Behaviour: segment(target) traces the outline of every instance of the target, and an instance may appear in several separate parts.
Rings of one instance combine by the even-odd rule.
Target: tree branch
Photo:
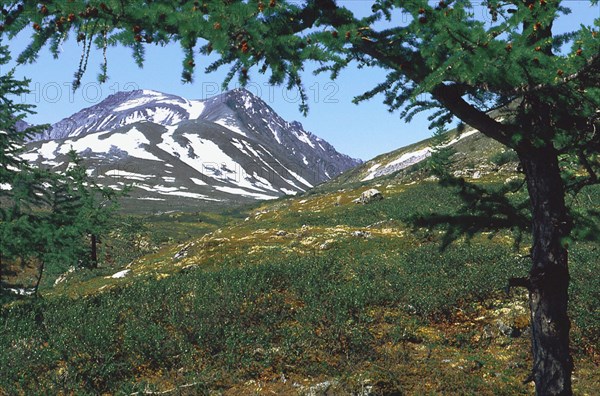
[[[487,113],[476,108],[470,104],[462,97],[464,91],[456,86],[441,84],[432,89],[432,96],[465,123],[478,130],[485,135],[511,148],[515,146],[509,137],[514,131],[506,131],[507,126],[494,119]]]
[[[529,290],[531,286],[531,282],[529,278],[527,277],[521,277],[519,278],[510,278],[508,282],[508,287],[509,291],[511,287],[523,287]]]
[[[478,130],[487,136],[509,147],[515,146],[509,137],[515,132],[507,130],[507,126],[494,119],[488,114],[467,102],[463,97],[469,86],[457,83],[448,85],[440,84],[431,91],[432,96],[453,114],[467,124]],[[355,52],[367,54],[386,66],[403,74],[408,78],[418,84],[425,80],[427,73],[425,62],[418,53],[401,47],[403,53],[399,53],[396,47],[396,54],[389,54],[389,45],[382,48],[379,41],[364,36],[362,42],[354,46]],[[378,36],[373,31],[372,36]]]
[[[600,54],[596,54],[590,58],[585,66],[575,73],[569,75],[562,78],[558,85],[564,85],[570,82],[578,80],[584,77],[591,77],[593,82],[594,80],[599,81],[598,74],[598,70],[600,67]],[[527,85],[521,86],[509,91],[503,92],[503,95],[510,96],[520,96],[526,93],[535,93],[543,90],[549,87],[548,84],[538,84],[533,86]]]

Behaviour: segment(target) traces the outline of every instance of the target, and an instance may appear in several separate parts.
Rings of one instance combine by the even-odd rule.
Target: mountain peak
[[[142,121],[148,121],[163,125],[174,125],[184,120],[197,119],[204,109],[203,101],[194,100],[190,101],[181,97],[152,90],[141,89],[129,91],[120,91],[109,96],[99,103],[84,109],[60,121],[54,125],[35,140],[45,140],[62,139],[70,137],[81,136],[91,133],[110,130]]]
[[[253,103],[262,105],[266,105],[262,99],[247,89],[242,87],[239,87],[222,93],[213,97],[206,99],[206,102],[226,104],[230,104],[233,102],[240,104],[240,103],[244,104],[244,107],[249,108],[251,107]]]
[[[157,91],[142,89],[134,89],[136,90],[120,91],[116,92],[108,96],[100,102],[94,105],[89,107],[90,108],[103,107],[125,102],[132,99],[139,98],[143,97],[154,98],[169,96],[174,96],[172,95],[168,95]]]
[[[143,95],[152,96],[165,96],[165,94],[164,93],[152,90],[142,89],[141,92]],[[140,91],[139,89],[138,91]]]

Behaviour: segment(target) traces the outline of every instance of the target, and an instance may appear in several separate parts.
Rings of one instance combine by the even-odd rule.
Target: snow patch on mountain
[[[258,152],[250,145],[245,141],[241,141],[235,138],[231,140],[232,144],[242,152],[250,156],[254,156],[256,158],[261,158],[261,154]]]
[[[203,181],[199,179],[192,177],[190,177],[190,180],[195,184],[201,186],[205,186],[208,184]]]
[[[156,96],[147,94],[148,91],[144,91],[144,95],[148,96],[143,96],[138,98],[127,101],[118,106],[113,110],[116,112],[120,112],[133,109],[137,107],[140,107],[145,105],[156,101]]]
[[[109,153],[113,147],[125,152],[130,156],[142,159],[157,161],[162,161],[147,151],[142,145],[147,145],[150,143],[143,133],[134,127],[124,134],[107,132],[100,132],[86,135],[78,139],[67,139],[57,152],[66,155],[71,148],[77,152],[82,153],[93,148],[94,152],[100,152]]]
[[[114,169],[105,172],[104,175],[107,176],[115,178],[121,178],[125,179],[134,180],[144,181],[147,179],[153,178],[154,176],[125,171],[125,170]]]
[[[257,193],[245,191],[244,189],[231,187],[216,186],[215,189],[232,194],[239,195],[256,199],[263,200],[268,200],[277,199],[279,196],[275,196]]]
[[[247,137],[247,134],[241,130],[240,126],[238,124],[234,119],[230,118],[222,118],[215,121],[214,120],[215,123],[224,127],[243,136]]]
[[[20,159],[21,158],[29,162],[34,162],[38,160],[40,156],[41,155],[37,152],[27,152],[29,153],[24,153],[20,155]]]
[[[42,157],[46,158],[44,159],[52,160],[56,158],[56,154],[55,153],[57,149],[59,146],[58,142],[52,141],[42,145],[39,151]]]
[[[309,145],[310,147],[315,148],[315,144],[311,141],[307,134],[302,132],[298,132],[294,131],[294,134],[300,141],[305,143]],[[323,150],[323,147],[320,148]]]
[[[229,173],[237,170],[241,168],[239,164],[221,150],[221,148],[211,140],[203,139],[196,135],[186,133],[182,135],[190,142],[194,154],[199,161],[202,167],[208,166],[217,168]]]
[[[287,195],[289,195],[294,196],[298,194],[298,192],[294,190],[290,190],[283,188],[282,187],[282,191]]]
[[[367,171],[367,175],[360,181],[367,181],[379,177],[393,173],[406,168],[422,161],[430,157],[434,149],[434,147],[429,146],[424,148],[404,153],[388,162],[384,163],[376,163]],[[476,133],[476,130],[471,130],[461,134],[444,145],[438,146],[441,148],[447,147],[455,144],[461,140]]]
[[[198,119],[201,115],[204,110],[205,106],[203,102],[198,100],[191,100],[193,101],[186,100],[186,104],[187,104],[186,110],[188,111],[189,119],[191,120]]]
[[[53,168],[62,166],[65,163],[63,162],[58,162],[49,160],[45,160],[41,162],[43,163],[42,164],[46,166],[53,167]]]
[[[220,201],[217,199],[215,199],[202,194],[184,191],[181,191],[180,188],[174,187],[168,187],[161,185],[153,185],[151,186],[143,184],[140,184],[135,186],[138,187],[149,192],[157,193],[163,195],[178,196],[197,199],[209,201]]]
[[[279,191],[273,187],[267,179],[260,176],[255,172],[254,171],[250,177],[250,175],[246,175],[247,180],[248,179],[253,179],[254,181],[254,185],[259,188],[277,193]],[[284,191],[283,187],[280,191]]]

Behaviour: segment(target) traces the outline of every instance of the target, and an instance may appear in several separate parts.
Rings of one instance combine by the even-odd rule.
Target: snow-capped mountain
[[[203,111],[204,103],[198,100],[192,101],[176,96],[149,90],[133,90],[135,91],[119,92],[110,96],[98,104],[84,109],[69,117],[64,119],[53,125],[43,134],[35,140],[54,140],[80,136],[95,132],[112,130],[122,126],[128,125],[141,121],[147,121],[162,125],[173,125],[184,120],[197,119]]]
[[[263,101],[246,90],[237,89],[206,100],[189,100],[175,96],[147,90],[118,93],[55,124],[34,142],[30,142],[25,158],[40,165],[60,170],[66,165],[66,155],[72,147],[87,161],[89,171],[99,183],[119,188],[134,183],[130,200],[142,201],[155,201],[153,205],[166,209],[181,209],[185,207],[197,207],[199,203],[233,203],[276,198],[304,191],[356,165],[361,162],[338,152],[327,142],[304,130],[300,123],[285,121]]]

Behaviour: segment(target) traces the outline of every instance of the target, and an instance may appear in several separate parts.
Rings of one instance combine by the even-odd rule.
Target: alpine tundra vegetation
[[[471,1],[374,0],[369,15],[356,15],[337,0],[161,1],[23,1],[0,1],[2,37],[11,37],[25,29],[34,29],[31,44],[16,60],[33,63],[45,44],[58,57],[60,45],[72,32],[83,48],[74,86],[80,84],[92,46],[105,54],[99,80],[106,81],[109,71],[108,47],[119,44],[132,48],[135,63],[143,64],[145,46],[178,42],[184,50],[182,80],[192,82],[196,52],[220,56],[207,70],[231,67],[224,84],[235,78],[246,84],[255,72],[270,74],[270,82],[298,90],[303,100],[299,110],[309,111],[301,74],[307,64],[315,62],[334,79],[348,66],[387,70],[387,78],[354,100],[360,102],[382,94],[385,105],[409,121],[418,112],[429,111],[436,138],[444,137],[443,128],[455,118],[515,153],[525,192],[494,179],[475,183],[448,171],[453,154],[437,143],[430,163],[431,173],[446,189],[424,182],[412,186],[390,185],[397,198],[353,207],[341,225],[336,211],[346,210],[344,192],[331,202],[312,190],[305,199],[282,200],[253,213],[242,226],[189,242],[180,256],[181,273],[159,282],[149,280],[169,274],[146,274],[147,278],[121,290],[93,295],[69,305],[54,299],[12,306],[5,311],[2,375],[7,377],[7,392],[27,393],[42,376],[47,387],[67,392],[80,388],[88,392],[142,392],[135,380],[173,391],[192,392],[190,388],[236,393],[241,383],[261,393],[266,382],[304,393],[344,386],[347,392],[414,393],[526,393],[527,389],[507,377],[507,372],[521,372],[523,382],[534,382],[537,395],[570,395],[580,379],[591,395],[598,378],[593,373],[586,377],[584,358],[578,376],[573,376],[573,354],[584,348],[593,356],[598,344],[582,335],[598,321],[593,304],[587,313],[582,307],[598,297],[581,286],[593,283],[594,258],[580,265],[577,260],[593,257],[583,237],[593,238],[597,218],[596,191],[599,149],[600,67],[600,19],[560,35],[552,29],[570,3],[553,0],[488,0],[489,19],[476,17]],[[487,301],[505,283],[528,291],[531,348],[530,371],[522,368],[528,354],[521,344],[519,361],[501,362],[511,348],[495,349],[484,326],[477,335],[478,324],[506,311],[491,312],[473,301]],[[502,320],[501,333],[517,336],[527,321],[517,315],[511,325]],[[156,271],[166,259],[150,256],[140,261],[139,271]],[[341,248],[328,257],[318,250],[292,257],[317,243]],[[414,320],[411,311],[431,319],[444,336]],[[454,336],[462,317],[482,309],[468,327]],[[568,303],[577,326],[579,308],[585,324],[581,331],[572,331]],[[422,194],[411,205],[401,198],[427,190],[427,210]],[[335,376],[341,379],[304,385],[303,379]],[[369,226],[369,231],[355,238],[352,228]],[[297,212],[288,218],[279,211],[282,206]],[[235,231],[254,227],[253,233],[242,236]],[[473,348],[475,352],[459,357],[457,351]],[[422,386],[406,377],[412,375],[424,380]],[[288,233],[272,235],[273,225]],[[526,275],[520,267],[526,260],[530,268]],[[439,359],[439,350],[455,357]],[[461,239],[466,244],[459,247],[450,242]],[[447,249],[439,254],[436,241]],[[440,238],[437,226],[447,229]]]

